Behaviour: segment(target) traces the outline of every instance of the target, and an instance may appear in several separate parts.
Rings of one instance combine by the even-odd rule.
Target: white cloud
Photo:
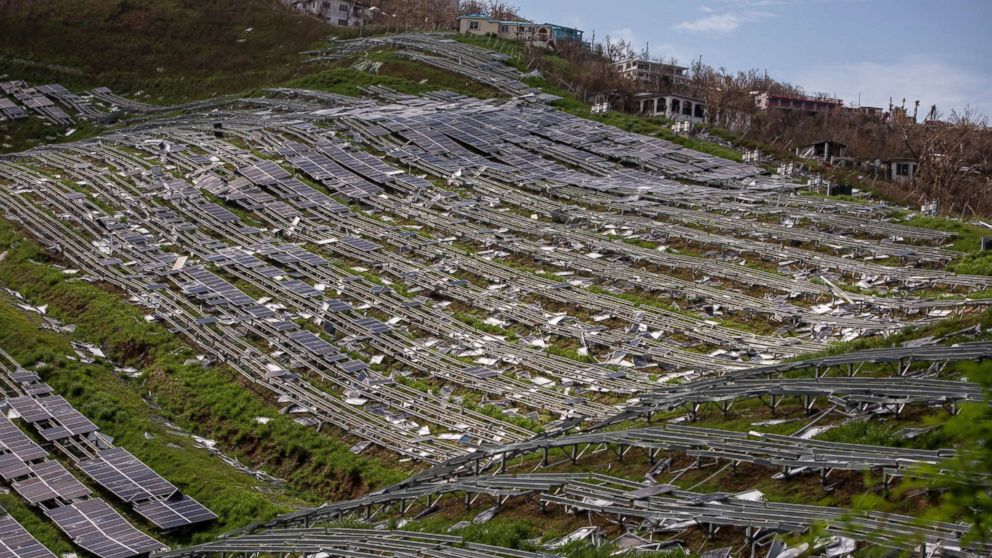
[[[708,15],[698,19],[680,22],[673,27],[678,30],[702,33],[729,33],[737,29],[743,24],[775,17],[773,13],[757,11],[745,11],[739,12],[735,11],[720,13],[714,13],[710,10]]]
[[[920,116],[925,115],[934,103],[945,116],[953,109],[961,110],[968,105],[986,115],[992,115],[992,77],[975,73],[966,69],[931,60],[924,60],[917,58],[884,63],[863,61],[849,64],[841,64],[813,67],[796,76],[795,82],[801,84],[809,91],[820,91],[837,95],[845,100],[847,105],[856,105],[860,93],[862,105],[887,108],[890,96],[896,105],[901,105],[904,97],[910,111],[915,100],[920,100]]]
[[[656,59],[660,58],[666,61],[674,59],[685,66],[687,62],[691,62],[696,57],[692,53],[679,46],[658,40],[647,40],[647,42],[630,28],[622,28],[611,31],[606,35],[611,41],[616,42],[623,40],[629,42],[635,53],[639,56],[647,45],[649,48],[649,53],[651,57]],[[596,40],[602,40],[598,36]]]

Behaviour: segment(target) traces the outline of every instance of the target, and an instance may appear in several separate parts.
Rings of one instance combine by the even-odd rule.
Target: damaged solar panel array
[[[7,396],[3,403],[11,416],[32,425],[41,437],[93,481],[124,502],[133,506],[135,511],[160,529],[168,530],[213,520],[217,516],[184,494],[124,449],[112,446],[108,439],[98,433],[98,428],[60,396],[51,394],[51,389],[32,389],[43,385],[38,376],[21,368],[5,353],[0,351],[3,390]],[[39,507],[74,543],[101,558],[127,558],[163,548],[162,544],[137,530],[104,501],[95,495],[46,450],[34,443],[8,418],[0,416],[0,479],[6,482],[30,505]]]

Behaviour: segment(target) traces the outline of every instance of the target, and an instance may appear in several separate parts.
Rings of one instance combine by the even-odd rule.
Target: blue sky
[[[751,69],[767,70],[770,76],[802,86],[809,92],[823,92],[842,98],[850,106],[861,105],[887,107],[891,96],[897,106],[905,96],[909,109],[917,98],[921,103],[921,116],[935,103],[942,114],[968,106],[992,118],[992,0],[542,0],[511,0],[528,19],[578,27],[598,40],[606,36],[631,40],[639,52],[647,42],[652,56],[675,57],[685,65],[701,56],[704,63],[732,71]]]

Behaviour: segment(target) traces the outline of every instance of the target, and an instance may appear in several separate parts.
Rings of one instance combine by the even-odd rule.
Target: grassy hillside
[[[123,92],[145,91],[151,101],[176,101],[235,92],[294,79],[317,69],[304,63],[298,52],[312,47],[329,33],[329,28],[317,19],[292,13],[273,0],[0,0],[0,73],[34,82],[59,82],[75,88],[106,85]]]
[[[48,256],[10,224],[0,220],[0,252],[6,253],[0,272],[0,285],[20,291],[32,304],[48,304],[48,314],[78,327],[72,337],[39,330],[38,320],[17,310],[0,290],[0,345],[22,364],[46,362],[43,372],[46,381],[117,441],[222,516],[216,529],[229,529],[300,505],[353,496],[400,481],[411,472],[391,463],[349,452],[351,442],[326,429],[322,434],[298,424],[251,390],[233,370],[218,364],[205,369],[190,362],[196,352],[158,323],[146,323],[140,310],[113,293],[47,266]],[[188,451],[189,441],[168,436],[163,419],[199,436],[214,439],[225,452],[253,467],[260,467],[288,482],[281,491],[262,493],[254,484],[201,452]],[[88,367],[65,357],[72,354],[69,339],[98,344],[118,365],[138,368],[140,377],[125,380],[104,362]]]

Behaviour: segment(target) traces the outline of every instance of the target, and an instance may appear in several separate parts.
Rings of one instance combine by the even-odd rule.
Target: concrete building
[[[888,169],[887,178],[893,182],[906,183],[913,182],[918,168],[918,163],[915,159],[901,158],[884,161]]]
[[[281,0],[284,4],[296,10],[319,17],[331,25],[346,27],[360,27],[364,24],[369,15],[370,2],[355,0]]]
[[[683,95],[673,94],[640,93],[634,96],[635,105],[638,109],[638,113],[649,116],[664,117],[674,121],[687,121],[693,123],[705,123],[706,113],[705,103],[699,99]]]
[[[467,35],[493,35],[504,39],[525,42],[538,46],[551,47],[561,42],[570,41],[581,42],[583,34],[581,30],[549,23],[538,24],[527,20],[499,20],[480,14],[471,14],[458,17],[459,33]]]
[[[654,85],[679,85],[689,82],[689,68],[678,65],[642,59],[629,59],[614,64],[615,69],[622,77],[642,83]]]
[[[796,148],[796,155],[805,159],[814,159],[833,164],[846,160],[846,155],[847,145],[830,140],[821,140]]]
[[[818,96],[805,96],[777,94],[765,92],[756,96],[755,101],[760,110],[776,109],[790,111],[801,111],[811,114],[840,112],[843,108],[843,100]]]

